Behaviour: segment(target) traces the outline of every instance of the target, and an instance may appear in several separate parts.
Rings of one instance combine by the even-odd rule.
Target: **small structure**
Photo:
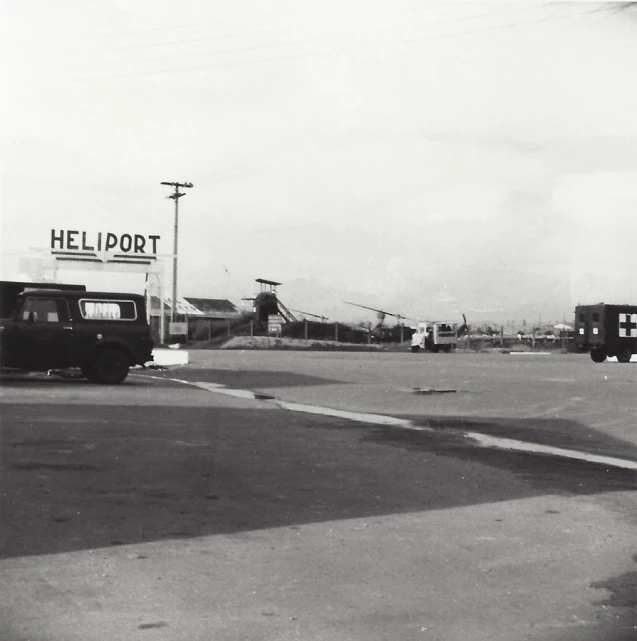
[[[255,320],[259,323],[263,323],[267,324],[269,316],[274,316],[278,315],[282,316],[285,322],[295,322],[296,318],[283,304],[278,298],[276,289],[281,283],[260,278],[255,279],[260,285],[260,292],[254,299],[253,307],[255,316]]]
[[[201,339],[210,338],[214,329],[222,325],[229,327],[232,322],[237,322],[242,318],[242,314],[233,303],[226,299],[214,299],[185,297],[184,300],[200,312],[199,313],[188,317],[188,334],[189,338]]]

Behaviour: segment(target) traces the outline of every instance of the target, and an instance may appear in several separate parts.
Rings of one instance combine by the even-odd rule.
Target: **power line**
[[[151,43],[132,45],[125,45],[117,48],[136,48],[175,45],[187,43],[199,42],[203,42],[211,40],[226,39],[233,37],[239,37],[243,35],[257,35],[263,33],[268,33],[274,31],[282,31],[283,28],[276,29],[262,29],[251,32],[241,32],[234,34],[230,34],[223,36],[213,36],[156,43]],[[525,11],[531,9],[531,7],[517,7],[514,9],[510,9],[500,12],[450,18],[437,21],[427,22],[428,25],[442,24],[452,22],[483,18],[501,15],[519,11]],[[396,30],[404,28],[404,26],[387,28],[377,31],[379,32]],[[330,22],[330,20],[323,20],[319,22],[311,22],[312,26],[322,25]],[[430,6],[426,10],[440,9],[436,6]]]
[[[257,45],[246,47],[204,52],[189,53],[176,55],[145,58],[134,60],[124,60],[108,62],[98,66],[109,66],[147,63],[213,55],[220,55],[256,51],[282,47],[293,46],[343,38],[353,38],[407,30],[414,27],[401,25],[403,26],[378,29],[365,32],[355,32],[287,41]],[[479,14],[446,19],[426,23],[426,26],[442,24],[452,22],[489,18],[521,11],[528,11],[530,7],[522,7],[511,10]],[[177,41],[171,44],[181,44],[185,42],[200,42],[218,39],[213,35],[212,37],[181,41]],[[94,68],[98,65],[83,65],[74,67],[72,69],[85,69]]]
[[[506,29],[521,27],[548,22],[552,20],[562,20],[580,16],[564,15],[557,15],[557,11],[555,14],[537,19],[499,25],[496,25],[446,34],[441,34],[433,36],[426,36],[405,40],[405,42],[413,42],[433,40],[438,40],[466,35],[472,35],[479,34]],[[578,15],[585,15],[590,12],[583,12]]]
[[[132,77],[172,74],[241,66],[293,59],[317,56],[348,50],[357,46],[349,44],[325,50],[292,54],[247,60],[236,61],[170,69],[166,69],[99,76],[74,78],[78,82],[85,82]],[[402,40],[407,43],[429,40],[436,40],[470,34],[477,34],[490,31],[517,27],[545,22],[552,19],[559,20],[575,16],[557,16],[553,15],[541,19],[507,24],[466,31],[407,39]]]
[[[225,68],[292,59],[315,56],[347,49],[347,47],[342,47],[319,52],[313,52],[257,59],[205,65],[167,70],[166,69],[144,72],[139,72],[83,78],[74,78],[73,80],[77,82],[86,82],[134,77],[172,74],[212,69]]]
[[[181,30],[193,28],[198,28],[218,24],[213,21],[208,21],[162,27],[139,29],[92,35],[74,38],[70,38],[66,36],[27,41],[25,44],[30,45],[39,42],[77,42],[94,41],[98,39],[112,38],[149,33],[155,33]],[[268,32],[280,29],[280,27],[268,28],[219,35],[215,38],[223,39]],[[261,17],[266,17],[280,15],[279,11],[270,11]],[[127,48],[125,45],[120,48]],[[356,0],[364,2],[366,0]],[[333,4],[338,6],[338,2]]]

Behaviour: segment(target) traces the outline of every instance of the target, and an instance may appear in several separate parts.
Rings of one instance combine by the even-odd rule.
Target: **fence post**
[[[230,319],[227,319],[227,335],[229,339],[231,335],[230,320]]]
[[[254,322],[252,319],[250,322],[250,337],[253,337],[253,328]]]
[[[305,319],[304,324],[304,337],[307,342],[308,339],[308,323],[307,319]]]
[[[335,342],[338,342],[338,322],[335,322]]]

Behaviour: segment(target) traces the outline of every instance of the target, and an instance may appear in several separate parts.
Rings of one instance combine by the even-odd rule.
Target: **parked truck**
[[[456,323],[433,322],[419,322],[412,337],[411,351],[415,353],[421,350],[428,350],[436,353],[442,351],[448,353],[457,347],[458,327]]]
[[[153,361],[151,332],[146,318],[145,297],[139,294],[85,291],[74,289],[48,289],[26,289],[16,296],[13,313],[9,317],[0,320],[0,368],[10,370],[39,371],[77,369],[93,383],[118,384],[125,380],[131,367]]]
[[[604,362],[607,357],[617,357],[618,362],[627,363],[631,360],[632,355],[637,353],[637,305],[626,305],[600,303],[591,305],[578,305],[575,310],[575,344],[578,350],[590,352],[591,359],[597,363]]]

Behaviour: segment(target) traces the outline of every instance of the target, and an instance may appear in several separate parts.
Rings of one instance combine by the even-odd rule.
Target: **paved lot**
[[[543,441],[554,445],[571,446],[593,452],[608,452],[637,459],[637,363],[623,364],[613,363],[595,364],[585,355],[432,354],[388,353],[380,354],[339,352],[191,351],[188,367],[171,369],[165,376],[189,380],[207,380],[233,387],[258,390],[284,400],[362,412],[373,412],[405,417],[453,429],[458,422],[480,425],[481,429],[512,437]],[[455,392],[431,395],[414,393],[414,388]]]
[[[2,388],[2,536],[0,542],[0,638],[10,641],[124,640],[359,639],[622,641],[635,638],[637,621],[637,472],[582,461],[480,448],[461,436],[468,429],[637,460],[635,429],[635,365],[594,365],[580,356],[517,357],[500,355],[351,354],[191,351],[192,365],[167,372],[135,374],[118,389],[42,377],[4,377]],[[421,432],[282,410],[271,402],[230,397],[168,380],[174,378],[257,390],[284,400],[404,417],[435,429]],[[448,394],[414,394],[413,387],[458,390]]]

